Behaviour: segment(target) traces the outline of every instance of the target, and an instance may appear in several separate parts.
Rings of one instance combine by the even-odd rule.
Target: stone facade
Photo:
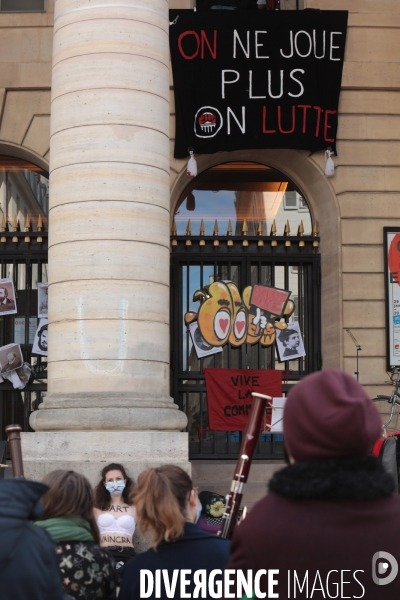
[[[118,19],[123,31],[119,47],[112,47],[107,61],[101,62],[101,46],[113,46],[109,25],[103,29],[84,19],[64,18],[64,32],[56,29],[53,53],[54,0],[47,0],[47,13],[0,14],[0,154],[26,159],[49,171],[51,81],[53,76],[52,105],[52,178],[50,192],[50,300],[53,310],[50,320],[50,373],[48,407],[31,421],[40,429],[107,429],[107,419],[114,419],[106,407],[112,383],[87,370],[80,352],[76,310],[74,284],[79,266],[82,295],[87,296],[88,334],[95,345],[100,325],[102,341],[93,358],[107,367],[116,360],[117,349],[112,347],[110,332],[115,330],[116,306],[99,310],[99,281],[105,277],[97,257],[107,238],[112,254],[111,278],[118,264],[118,290],[129,295],[129,338],[146,341],[146,351],[139,357],[138,343],[129,345],[127,362],[143,359],[143,368],[138,370],[138,378],[127,386],[122,377],[112,378],[114,412],[120,412],[111,429],[180,429],[185,419],[175,419],[164,370],[168,369],[168,234],[174,207],[187,182],[186,161],[173,159],[174,114],[173,83],[170,75],[170,144],[168,157],[168,95],[167,67],[167,27],[158,25],[158,33],[152,42],[153,63],[134,49],[131,35],[136,31],[140,45],[145,24],[125,24],[126,10],[119,8]],[[382,228],[400,224],[400,51],[398,41],[400,25],[400,3],[396,0],[303,0],[304,8],[345,9],[350,10],[341,99],[335,176],[329,180],[324,177],[324,154],[285,150],[245,151],[198,157],[199,171],[227,160],[257,160],[283,171],[303,190],[320,228],[322,269],[322,364],[355,372],[355,348],[344,328],[350,328],[362,346],[360,357],[360,380],[372,396],[385,391],[385,323]],[[131,396],[142,375],[155,376],[148,364],[155,358],[161,365],[161,391],[157,398]],[[115,172],[115,185],[100,198],[101,162],[120,161]],[[122,152],[133,152],[148,166],[139,173],[120,160]],[[135,244],[137,262],[128,278],[140,280],[128,290],[126,257]],[[80,399],[72,398],[67,389],[73,371],[82,383]],[[57,0],[59,14],[76,9],[79,3],[75,0]],[[144,330],[134,307],[141,303],[152,326]],[[157,424],[157,411],[164,408],[172,418],[171,426]],[[191,0],[170,0],[170,8],[191,8]],[[111,3],[98,0],[98,19],[104,18]],[[128,416],[147,409],[142,426]],[[148,132],[133,150],[132,139],[144,131]],[[170,175],[171,205],[166,196],[168,170]],[[149,257],[153,260],[156,277],[149,277]],[[81,142],[78,159],[75,131],[79,130]],[[104,76],[110,84],[99,95]],[[79,260],[82,255],[95,257],[92,262]],[[84,166],[89,153],[94,168]],[[101,124],[92,120],[94,114],[104,119]],[[83,422],[72,412],[80,408]],[[80,59],[90,47],[90,59]],[[152,0],[152,7],[166,4]],[[156,60],[161,66],[159,71],[153,69]],[[94,220],[94,228],[83,226]],[[156,185],[152,170],[158,173]],[[164,307],[160,314],[155,305]]]

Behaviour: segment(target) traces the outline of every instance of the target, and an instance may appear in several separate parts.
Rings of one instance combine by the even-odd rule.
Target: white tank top
[[[100,535],[108,533],[117,533],[123,535],[133,536],[135,529],[135,523],[134,518],[130,515],[126,515],[122,516],[117,519],[113,514],[109,513],[101,513],[97,520],[97,524],[99,529]]]

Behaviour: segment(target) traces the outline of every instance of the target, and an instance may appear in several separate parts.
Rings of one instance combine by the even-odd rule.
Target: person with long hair
[[[94,515],[94,500],[92,488],[86,477],[74,471],[60,470],[55,470],[45,476],[42,481],[51,489],[42,497],[43,513],[40,520],[36,521],[36,525],[46,530],[55,543],[60,570],[63,589],[65,593],[72,598],[90,600],[98,599],[107,600],[116,600],[116,579],[113,560],[106,551],[99,546],[99,534]]]
[[[121,569],[127,561],[135,555],[133,541],[136,519],[136,511],[130,498],[130,493],[133,487],[133,480],[128,476],[124,467],[118,463],[111,463],[103,468],[101,472],[101,479],[95,489],[95,515],[100,533],[100,545],[105,548],[116,560],[116,568],[121,574]]]
[[[192,572],[201,569],[208,573],[216,569],[223,570],[229,559],[229,541],[202,531],[196,524],[201,512],[202,508],[190,477],[182,468],[172,465],[165,465],[158,468],[147,469],[140,474],[131,495],[136,508],[139,528],[143,534],[152,533],[152,548],[134,558],[126,564],[123,574],[119,600],[131,600],[142,597],[151,598],[180,598],[181,582],[172,576],[175,569],[181,574],[186,568]],[[160,584],[160,591],[153,585],[153,591],[142,589],[144,584],[151,586],[151,577],[143,578],[140,572],[145,569],[154,576],[157,570],[167,571],[171,590],[166,590],[164,574]],[[185,590],[188,594],[192,594],[195,582],[187,574]],[[208,584],[205,585],[206,595],[201,598],[210,598]],[[216,587],[221,586],[222,581],[216,581]]]

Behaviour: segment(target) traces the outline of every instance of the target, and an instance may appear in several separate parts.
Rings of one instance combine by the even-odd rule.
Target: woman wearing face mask
[[[179,467],[172,465],[165,465],[155,469],[148,469],[140,474],[131,496],[134,501],[138,517],[138,525],[142,533],[152,532],[152,548],[146,552],[139,554],[126,565],[124,570],[119,600],[133,600],[141,597],[152,598],[181,598],[181,577],[185,569],[189,570],[184,578],[188,583],[184,588],[189,597],[193,597],[195,583],[192,578],[194,571],[205,570],[207,574],[216,569],[223,570],[229,559],[229,541],[203,531],[195,524],[200,516],[202,507],[189,475]],[[146,587],[152,576],[141,577],[141,572],[145,569],[152,572],[154,581],[156,581],[156,570],[162,574],[159,591],[154,584],[151,595]],[[200,595],[201,598],[211,598],[208,585],[206,585],[206,595]],[[214,585],[216,592],[221,578],[217,575]],[[169,581],[165,585],[166,571]],[[174,573],[178,574],[174,583]]]
[[[101,480],[95,488],[95,515],[100,534],[100,545],[108,550],[116,560],[116,568],[119,572],[124,565],[135,553],[133,542],[136,518],[136,510],[129,498],[130,491],[133,486],[133,481],[127,475],[123,465],[116,463],[112,463],[103,468],[101,475]]]

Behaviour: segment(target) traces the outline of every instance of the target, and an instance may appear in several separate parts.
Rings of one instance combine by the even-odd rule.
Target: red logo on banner
[[[399,277],[400,269],[400,234],[396,234],[391,242],[390,247],[388,253],[388,264],[391,276],[390,277],[390,283],[396,283],[396,282],[400,285]]]
[[[209,421],[210,429],[221,431],[233,431],[244,430],[252,407],[253,399],[251,392],[257,392],[274,397],[282,397],[282,372],[277,370],[249,370],[209,368],[204,369],[206,384]],[[267,410],[267,423],[270,424],[271,416]]]

